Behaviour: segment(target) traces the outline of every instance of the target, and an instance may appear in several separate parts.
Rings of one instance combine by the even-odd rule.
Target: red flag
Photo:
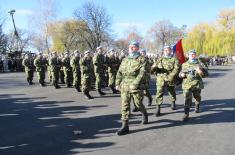
[[[182,39],[180,39],[173,47],[173,52],[175,56],[176,56],[180,63],[181,64],[182,64],[187,60],[185,58],[183,49],[182,44]]]

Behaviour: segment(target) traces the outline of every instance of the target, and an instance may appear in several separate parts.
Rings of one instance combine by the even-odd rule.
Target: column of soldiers
[[[96,53],[94,55],[90,50],[84,52],[83,54],[77,50],[73,52],[70,56],[68,51],[58,56],[57,52],[52,52],[47,56],[45,56],[40,52],[34,60],[30,54],[26,54],[22,64],[25,68],[26,75],[28,84],[33,85],[33,79],[34,73],[36,70],[39,82],[42,87],[46,86],[45,78],[46,76],[46,70],[48,73],[48,79],[51,84],[57,89],[61,88],[58,84],[65,84],[68,88],[73,86],[78,92],[82,92],[87,99],[93,99],[89,92],[92,90],[92,84],[94,84],[97,91],[100,96],[106,95],[106,93],[102,91],[102,88],[109,86],[113,94],[120,93],[115,88],[115,84],[116,74],[120,65],[120,61],[117,53],[113,49],[109,51],[105,56],[104,52],[103,47],[99,46],[96,50]]]
[[[100,96],[107,95],[102,89],[107,86],[111,88],[112,94],[121,93],[121,111],[122,127],[117,131],[117,135],[123,135],[129,133],[130,102],[133,101],[134,107],[133,112],[141,111],[142,117],[142,124],[148,124],[148,114],[143,102],[144,95],[148,98],[148,106],[151,106],[153,99],[150,92],[150,85],[151,74],[156,74],[156,84],[157,88],[156,95],[156,107],[155,116],[157,117],[161,116],[161,106],[163,103],[163,97],[165,89],[168,90],[170,98],[171,109],[176,110],[176,101],[175,82],[176,78],[181,78],[183,82],[182,85],[183,93],[185,97],[184,106],[184,114],[182,118],[183,122],[189,120],[189,110],[192,105],[192,97],[194,97],[196,101],[195,106],[195,112],[198,113],[201,100],[201,91],[203,87],[202,77],[204,77],[206,72],[196,55],[196,51],[189,51],[189,60],[180,66],[178,59],[173,56],[171,46],[164,46],[162,58],[152,59],[146,56],[146,50],[139,50],[140,46],[138,42],[132,41],[129,45],[129,51],[128,55],[124,55],[122,51],[119,56],[112,48],[105,56],[103,47],[98,46],[95,53],[88,50],[84,52],[74,51],[73,56],[70,56],[68,52],[65,53],[59,57],[56,52],[53,52],[46,58],[40,53],[34,61],[30,55],[26,55],[23,61],[27,78],[27,82],[31,85],[33,84],[33,78],[35,67],[40,85],[43,87],[45,86],[45,72],[48,71],[48,76],[49,80],[56,89],[60,88],[59,81],[69,87],[73,86],[78,92],[82,92],[85,97],[89,100],[95,98],[89,94],[94,84],[95,84],[95,88]]]

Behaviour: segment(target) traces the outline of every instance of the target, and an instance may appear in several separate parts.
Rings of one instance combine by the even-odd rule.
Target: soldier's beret
[[[99,46],[95,49],[98,50],[102,48],[102,46]]]
[[[89,54],[91,52],[88,50],[83,53],[85,54]]]
[[[133,40],[129,42],[129,45],[136,45],[134,46],[139,47],[139,42],[135,41],[133,41]]]
[[[190,54],[196,54],[196,50],[192,49],[194,50],[190,50],[189,53]]]
[[[142,49],[141,48],[140,53],[145,53],[146,55],[146,49]]]
[[[114,52],[114,49],[112,48],[108,51],[110,52]]]
[[[171,50],[171,46],[167,45],[162,48],[165,49],[170,48]]]
[[[75,50],[74,53],[74,54],[79,53],[79,50]]]

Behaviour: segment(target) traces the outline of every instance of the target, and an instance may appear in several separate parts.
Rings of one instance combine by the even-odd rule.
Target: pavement
[[[120,96],[111,94],[110,89],[105,89],[107,95],[100,98],[94,90],[90,94],[96,98],[88,102],[81,93],[77,93],[74,88],[66,88],[63,84],[61,89],[56,90],[49,84],[45,87],[40,87],[37,81],[37,77],[34,77],[35,84],[31,86],[27,84],[24,73],[0,73],[0,155],[73,155],[77,154],[100,155],[127,155],[131,154],[140,155],[150,155],[154,154],[161,155],[235,155],[235,65],[228,65],[224,66],[214,66],[209,69],[210,76],[204,79],[205,87],[202,92],[202,99],[201,112],[197,114],[191,109],[189,122],[182,122],[181,119],[183,115],[183,103],[184,101],[181,88],[177,88],[177,110],[173,111],[170,109],[169,98],[166,94],[164,98],[164,104],[162,110],[163,115],[160,117],[154,117],[155,106],[147,107],[147,98],[143,99],[149,114],[149,124],[145,125],[141,125],[141,113],[132,113],[130,121],[130,134],[123,136],[117,136],[116,131],[121,126],[120,115]],[[151,92],[155,98],[156,89],[153,75],[151,86]]]

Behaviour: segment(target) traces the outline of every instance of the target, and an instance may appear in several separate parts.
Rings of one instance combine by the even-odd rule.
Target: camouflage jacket
[[[73,72],[80,72],[80,67],[79,60],[80,62],[80,57],[74,57],[76,56],[72,57],[70,64],[71,64]]]
[[[80,67],[82,78],[90,78],[93,71],[92,57],[91,59],[91,57],[83,57],[82,59],[81,57],[80,63]]]
[[[146,72],[146,60],[144,57],[140,56],[139,56],[135,58],[125,57],[122,62],[117,73],[116,80],[116,86],[119,86],[121,89],[121,91],[129,91],[134,92],[142,90],[145,88],[144,83],[144,79]]]
[[[57,57],[52,57],[49,61],[50,68],[52,72],[58,72],[60,69],[62,64],[61,60]]]
[[[22,64],[25,68],[25,71],[34,71],[35,69],[34,63],[33,59],[23,59]]]
[[[107,59],[108,71],[110,73],[116,73],[118,70],[120,63],[119,59],[117,57],[113,56],[109,56]]]
[[[70,58],[68,57],[66,57],[62,59],[63,69],[66,71],[72,71],[72,68],[70,64]]]
[[[94,68],[94,72],[97,73],[103,73],[106,67],[105,64],[106,66],[105,58],[103,54],[98,54],[98,53],[94,56],[93,60]]]
[[[180,66],[178,59],[174,57],[170,57],[172,58],[160,58],[155,61],[157,62],[154,62],[153,67],[152,65],[151,71],[156,74],[157,78],[160,78],[171,83],[175,83],[174,82],[176,75],[178,75]]]
[[[36,66],[36,70],[37,72],[46,71],[46,64],[43,58],[36,58],[34,61],[34,65]]]
[[[186,62],[182,65],[182,69],[180,73],[180,74],[185,72],[186,76],[183,80],[182,87],[182,89],[187,89],[196,88],[203,89],[204,87],[203,80],[202,82],[202,77],[203,77],[205,73],[203,71],[203,74],[201,75],[198,74],[195,69],[199,67],[200,68],[202,68],[202,66],[199,62],[198,60],[197,63],[192,63],[188,61]]]

